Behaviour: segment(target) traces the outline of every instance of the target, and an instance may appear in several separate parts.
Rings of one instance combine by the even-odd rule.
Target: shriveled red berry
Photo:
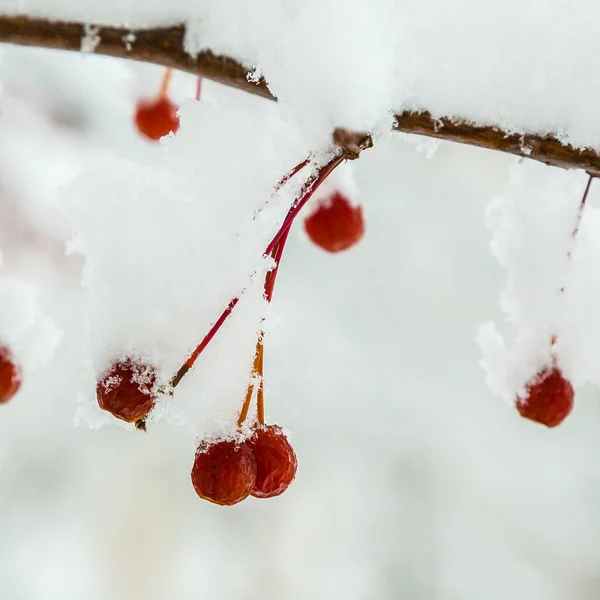
[[[177,132],[180,124],[177,114],[178,106],[173,103],[166,97],[160,97],[150,100],[140,100],[136,106],[135,121],[137,128],[143,135],[152,140],[157,141],[162,137],[172,132]]]
[[[204,442],[197,448],[194,462],[191,473],[192,484],[199,497],[219,505],[230,506],[240,502],[249,496],[255,484],[257,472],[256,460],[248,444],[231,441],[223,441],[211,444]]]
[[[155,399],[154,387],[156,380],[155,369],[149,365],[129,358],[112,364],[110,368],[98,380],[96,389],[97,399],[99,406],[121,420],[128,422],[135,422],[145,418],[153,407]]]
[[[339,191],[335,191],[330,197],[321,200],[314,212],[305,219],[305,229],[309,237],[316,245],[329,252],[333,253],[345,250],[356,244],[363,237],[365,228],[362,210],[362,206],[352,206],[348,199]]]
[[[527,384],[526,393],[523,398],[519,397],[516,402],[516,406],[521,416],[547,426],[551,428],[561,424],[570,413],[573,407],[574,391],[570,382],[564,378],[560,369],[555,368],[542,370]]]
[[[5,346],[0,346],[0,404],[8,402],[19,390],[21,383],[21,373],[20,368],[16,366],[10,350]]]
[[[294,479],[297,469],[297,459],[295,453],[284,432],[276,425],[259,425],[250,439],[248,443],[254,454],[257,466],[257,474],[252,495],[259,498],[269,498],[277,496],[284,492]]]

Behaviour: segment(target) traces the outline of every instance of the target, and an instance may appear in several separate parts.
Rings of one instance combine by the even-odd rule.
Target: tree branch
[[[189,72],[217,82],[274,100],[263,78],[256,83],[248,81],[249,70],[237,61],[228,57],[216,55],[209,51],[203,51],[195,59],[184,50],[185,27],[180,25],[150,29],[135,29],[98,25],[93,32],[98,36],[93,52],[98,54],[147,62]],[[82,50],[82,42],[89,34],[88,28],[82,23],[52,21],[30,18],[26,16],[8,16],[0,15],[0,41],[14,44],[77,51]]]
[[[395,130],[403,132],[422,135],[499,151],[533,159],[552,166],[570,169],[582,169],[595,176],[600,176],[600,156],[596,151],[587,148],[581,149],[571,146],[550,135],[545,136],[505,132],[498,127],[476,125],[454,118],[442,117],[438,119],[432,117],[429,112],[416,112],[406,111],[396,116]]]
[[[181,25],[149,29],[132,29],[99,25],[94,33],[98,36],[93,51],[98,54],[148,62],[185,71],[268,99],[275,100],[263,78],[256,82],[248,80],[249,69],[233,58],[216,55],[210,51],[203,51],[193,58],[184,49],[185,26]],[[562,142],[554,136],[526,135],[504,131],[497,127],[476,125],[456,118],[447,117],[435,118],[428,112],[416,112],[406,111],[396,116],[395,129],[406,133],[423,135],[500,151],[537,160],[553,166],[586,170],[591,174],[600,176],[600,154],[590,149],[579,149]],[[81,50],[83,41],[89,37],[89,31],[85,24],[34,19],[24,16],[0,16],[0,42],[76,51]]]

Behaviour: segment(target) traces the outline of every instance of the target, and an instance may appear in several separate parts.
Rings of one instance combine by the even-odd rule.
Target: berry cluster
[[[266,425],[258,424],[248,439],[240,442],[234,441],[222,441],[212,444],[204,442],[197,448],[194,462],[191,473],[192,484],[199,497],[219,505],[234,505],[250,496],[258,498],[271,498],[282,494],[294,479],[297,467],[297,460],[293,449],[281,428],[276,425]]]
[[[261,331],[258,338],[250,382],[236,424],[239,432],[236,438],[212,442],[202,441],[197,448],[191,474],[192,484],[199,497],[219,505],[234,505],[251,495],[258,498],[270,498],[282,494],[294,479],[297,468],[296,454],[280,426],[265,423],[263,372],[264,335]],[[162,394],[173,395],[175,389],[239,302],[241,294],[231,301],[201,342],[166,386],[159,387],[156,367],[132,356],[115,360],[98,379],[96,389],[98,405],[119,419],[135,425],[145,431],[147,419],[158,397]],[[331,252],[337,252],[353,245],[363,236],[364,228],[361,207],[352,207],[347,199],[339,192],[335,192],[330,201],[324,200],[306,222],[306,230],[317,245]],[[263,254],[272,258],[274,266],[265,276],[264,295],[267,301],[271,301],[279,266],[291,226],[297,215],[332,171],[345,160],[351,158],[343,148],[334,151],[331,158],[323,164],[316,165],[293,202],[283,223]],[[247,420],[251,403],[256,397],[256,420],[250,428],[250,435],[242,435],[242,427]],[[275,193],[312,161],[305,159],[279,182],[275,188]]]

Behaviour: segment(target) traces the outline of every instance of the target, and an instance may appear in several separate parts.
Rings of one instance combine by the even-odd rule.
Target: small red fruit
[[[137,362],[129,358],[112,364],[110,368],[104,373],[97,383],[96,393],[99,406],[121,420],[128,422],[135,422],[145,418],[153,407],[155,399],[154,387],[156,379],[155,369],[145,363]]]
[[[516,402],[516,406],[521,416],[552,428],[562,423],[570,413],[573,407],[574,391],[570,382],[563,377],[559,368],[541,370],[527,385],[527,391],[524,398],[519,397]]]
[[[297,459],[294,451],[286,436],[278,425],[259,425],[248,442],[255,456],[257,467],[257,475],[252,494],[256,498],[269,498],[277,496],[284,492],[294,479],[297,469]]]
[[[228,506],[235,505],[248,497],[252,491],[256,480],[257,470],[257,464],[251,449],[246,443],[237,443],[233,441],[224,441],[211,444],[202,442],[197,449],[191,473],[192,484],[199,497],[219,505]]]
[[[162,137],[172,132],[177,132],[180,126],[179,119],[177,115],[178,106],[173,103],[166,97],[160,97],[150,100],[140,100],[136,106],[135,121],[138,130],[150,140],[157,141]]]
[[[312,241],[326,251],[333,253],[345,250],[356,244],[364,236],[364,221],[361,206],[352,206],[347,198],[337,190],[328,198],[321,200],[314,212],[305,219],[305,230]]]
[[[21,383],[21,374],[20,370],[14,363],[12,354],[8,348],[4,346],[0,346],[0,404],[8,402],[19,390]]]

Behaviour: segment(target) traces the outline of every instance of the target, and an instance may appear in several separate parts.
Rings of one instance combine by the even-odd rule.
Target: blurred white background
[[[179,428],[161,420],[144,436],[113,424],[96,430],[74,425],[78,379],[85,358],[80,256],[64,254],[70,227],[53,205],[56,187],[76,171],[81,157],[92,148],[116,148],[137,157],[160,151],[136,133],[132,120],[136,98],[156,92],[163,70],[149,65],[41,50],[1,47],[0,74],[0,240],[5,272],[42,284],[41,305],[65,332],[53,361],[24,382],[21,395],[0,409],[0,599],[12,600],[254,599],[259,600],[385,600],[400,599],[522,600],[594,599],[600,597],[600,468],[600,408],[598,389],[578,390],[574,412],[561,427],[551,431],[519,418],[515,410],[495,399],[485,387],[475,337],[481,321],[501,317],[497,302],[506,277],[490,253],[484,214],[488,201],[506,186],[511,156],[443,143],[431,159],[400,135],[381,142],[354,164],[368,229],[363,242],[345,254],[329,255],[310,244],[297,223],[284,256],[274,302],[283,319],[268,340],[265,365],[270,419],[289,428],[299,460],[298,478],[284,495],[269,501],[250,500],[228,509],[198,500],[188,478],[195,447]],[[205,82],[204,99],[237,98],[240,112],[262,100]],[[176,102],[195,95],[195,78],[177,72],[170,92]]]

